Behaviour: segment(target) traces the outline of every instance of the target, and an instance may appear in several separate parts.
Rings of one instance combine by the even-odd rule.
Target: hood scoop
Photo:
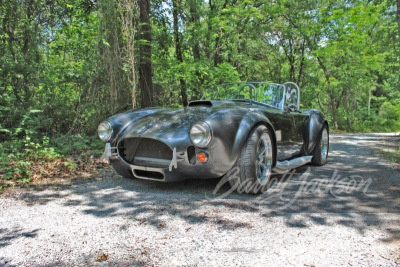
[[[213,105],[214,104],[210,101],[198,100],[200,101],[191,101],[188,105],[188,107],[212,107]]]

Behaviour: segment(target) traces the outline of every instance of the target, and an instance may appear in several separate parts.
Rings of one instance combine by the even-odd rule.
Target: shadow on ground
[[[24,237],[33,238],[37,236],[37,231],[38,233],[39,229],[36,229],[32,231],[23,231],[22,229],[18,228],[9,229],[7,228],[0,228],[0,236],[1,234],[0,241],[0,248],[9,245],[12,241],[12,240],[16,239],[20,237]]]
[[[265,223],[274,218],[283,218],[286,226],[292,228],[306,228],[313,224],[322,225],[339,224],[356,230],[362,233],[371,227],[379,227],[397,218],[389,216],[399,214],[400,192],[399,170],[384,164],[373,147],[379,144],[379,137],[373,135],[369,136],[336,135],[331,137],[330,155],[328,164],[322,167],[306,166],[297,169],[293,175],[280,178],[275,187],[270,188],[266,193],[258,196],[234,193],[220,199],[221,194],[230,190],[229,185],[223,185],[215,196],[212,192],[222,180],[192,181],[170,184],[139,180],[128,180],[113,174],[105,179],[82,185],[71,186],[60,190],[65,194],[55,192],[27,193],[22,197],[31,205],[45,205],[54,199],[65,198],[63,205],[76,207],[82,213],[98,217],[124,216],[139,224],[144,223],[162,229],[167,227],[162,215],[174,216],[194,225],[198,224],[215,223],[219,229],[229,231],[244,227],[251,228],[252,225],[222,216],[221,212],[234,214],[246,212],[257,213]],[[400,230],[387,228],[384,242],[400,241]],[[23,233],[9,233],[10,237]],[[2,244],[7,244],[7,240],[1,240]]]

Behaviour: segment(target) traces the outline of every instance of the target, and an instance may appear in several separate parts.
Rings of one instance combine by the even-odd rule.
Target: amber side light
[[[207,160],[207,156],[203,153],[199,153],[198,155],[198,159],[202,162],[205,162]]]

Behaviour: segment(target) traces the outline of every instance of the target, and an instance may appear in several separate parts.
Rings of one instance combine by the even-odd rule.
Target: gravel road
[[[381,149],[400,136],[373,134],[353,134],[349,135],[331,135],[331,144],[328,164],[322,167],[306,166],[299,168],[293,175],[280,178],[265,194],[255,196],[233,193],[221,198],[230,188],[224,184],[217,193],[213,194],[214,189],[220,185],[221,180],[191,181],[174,184],[168,184],[139,180],[128,180],[108,171],[103,178],[69,186],[22,190],[0,197],[0,266],[110,265],[181,266],[288,266],[328,266],[332,265],[359,266],[400,266],[400,168],[385,160],[378,154]]]

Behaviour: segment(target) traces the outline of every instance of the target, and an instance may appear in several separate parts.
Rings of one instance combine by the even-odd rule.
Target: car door
[[[286,91],[285,100],[283,110],[289,114],[291,118],[291,124],[290,129],[292,137],[291,140],[291,147],[295,154],[299,154],[306,138],[306,128],[305,126],[308,120],[309,116],[308,114],[304,113],[299,110],[299,93],[297,88],[292,88],[288,87]],[[293,155],[291,156],[297,156]]]

